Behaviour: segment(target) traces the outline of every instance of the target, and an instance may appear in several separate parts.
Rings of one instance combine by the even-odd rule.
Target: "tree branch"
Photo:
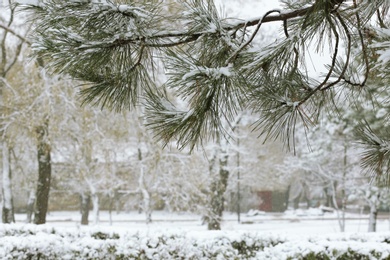
[[[104,46],[101,45],[98,47],[109,48],[122,46],[127,44],[136,43],[140,41],[144,42],[144,47],[171,47],[195,41],[200,37],[204,35],[211,34],[219,33],[220,32],[210,33],[212,32],[191,33],[187,31],[180,32],[168,32],[158,33],[154,35],[146,37],[136,37],[125,39],[116,40]],[[228,31],[235,31],[241,28],[244,28],[252,26],[258,26],[260,22],[260,24],[279,21],[284,21],[295,18],[303,16],[311,12],[315,9],[315,3],[312,6],[301,9],[288,12],[282,12],[278,15],[270,15],[269,16],[270,12],[266,13],[263,17],[235,24],[226,25],[221,29]],[[180,40],[172,42],[166,43],[149,43],[146,41],[155,40],[169,40],[172,38],[179,38]],[[345,0],[336,0],[337,4],[342,2]]]
[[[301,106],[304,103],[308,100],[318,91],[322,90],[322,89],[328,81],[334,70],[337,58],[339,45],[340,39],[339,35],[335,26],[329,17],[327,19],[333,32],[335,36],[335,48],[332,59],[332,63],[330,68],[323,82],[314,89],[305,97],[300,101],[297,107]]]
[[[280,10],[270,10],[272,11],[268,11],[259,21],[254,32],[252,34],[250,38],[237,49],[231,57],[227,60],[226,65],[228,65],[231,61],[235,59],[239,53],[241,51],[251,43],[255,37],[258,32],[260,28],[263,23],[263,20],[268,17],[271,13],[278,12],[280,13]],[[246,29],[247,25],[244,25],[245,27]]]
[[[346,61],[340,74],[337,80],[329,84],[324,88],[321,90],[326,90],[337,84],[344,78],[346,78],[344,76],[349,64],[351,51],[352,45],[351,35],[349,30],[347,26],[342,18],[339,14],[340,13],[336,12],[336,16],[340,22],[345,31],[348,41],[346,57]]]
[[[289,12],[283,13],[285,12],[281,12],[277,15],[266,15],[260,18],[258,18],[248,21],[242,22],[232,26],[228,26],[224,27],[225,30],[240,29],[238,28],[253,26],[257,26],[260,22],[264,24],[265,23],[281,21],[283,21],[303,16],[309,13],[313,10],[314,5],[312,6],[301,9]]]
[[[27,43],[27,44],[31,45],[31,42],[25,37],[19,34],[7,26],[0,24],[0,28],[4,29],[4,30],[18,38],[23,42]]]

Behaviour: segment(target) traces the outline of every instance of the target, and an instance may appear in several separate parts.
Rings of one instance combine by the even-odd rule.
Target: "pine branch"
[[[390,140],[383,138],[380,134],[373,131],[367,122],[366,122],[357,129],[356,134],[360,139],[362,144],[365,149],[363,153],[361,166],[365,169],[370,173],[372,178],[377,180],[382,181],[382,185],[386,186],[390,186]]]
[[[345,34],[347,38],[347,46],[346,61],[343,67],[341,72],[338,75],[338,77],[336,81],[330,83],[325,87],[321,90],[323,91],[327,90],[336,85],[343,79],[344,79],[344,76],[347,70],[349,65],[352,45],[351,34],[347,26],[344,21],[340,15],[341,14],[336,13],[336,17],[337,17],[345,32]]]
[[[364,86],[369,76],[369,59],[366,36],[361,29],[371,18],[382,4],[381,0],[375,0],[375,6],[366,11],[369,1],[359,3],[340,0],[321,0],[311,1],[311,7],[291,1],[288,11],[270,10],[258,19],[228,23],[220,17],[212,1],[191,0],[182,2],[185,12],[175,17],[160,15],[160,9],[152,4],[134,2],[125,10],[113,4],[101,7],[90,1],[76,2],[47,0],[55,5],[42,5],[38,8],[42,19],[37,26],[35,47],[38,55],[50,61],[49,65],[56,73],[68,73],[77,79],[88,81],[91,85],[81,91],[86,101],[121,110],[136,105],[139,97],[143,97],[147,106],[148,124],[165,143],[176,140],[179,147],[188,146],[192,148],[217,132],[227,133],[223,121],[232,121],[238,111],[248,106],[255,112],[261,112],[258,127],[266,138],[281,138],[287,142],[287,146],[294,147],[295,125],[306,127],[315,123],[318,113],[329,100],[336,107],[332,90],[339,86],[345,87],[354,81],[348,75],[355,64],[352,60],[354,45],[361,47],[366,79],[358,85]],[[317,52],[322,51],[327,46],[332,50],[330,63],[321,82],[311,79],[305,74],[306,64],[304,55],[312,41],[317,41]],[[269,45],[256,50],[253,43],[263,24],[282,21],[285,37],[279,38]],[[156,57],[163,60],[168,79],[164,87],[175,96],[170,99],[155,87],[152,80]],[[178,30],[169,24],[176,19],[183,29]],[[174,105],[176,100],[182,100],[186,107],[180,109]],[[346,56],[342,60],[339,48],[346,46]]]
[[[192,42],[198,40],[201,36],[209,34],[217,34],[220,32],[198,32],[194,33],[190,31],[166,32],[158,32],[147,36],[137,36],[125,37],[122,39],[113,39],[112,41],[105,44],[100,44],[96,46],[90,46],[90,48],[96,47],[97,48],[113,48],[131,44],[135,44],[142,41],[146,47],[173,47]],[[312,6],[297,10],[281,13],[278,15],[268,15],[271,13],[276,11],[268,11],[262,18],[258,18],[236,24],[223,26],[222,29],[228,31],[236,31],[239,29],[253,26],[257,26],[260,24],[281,21],[283,22],[294,18],[301,17],[313,12],[316,6],[314,3]],[[342,4],[343,0],[332,1],[337,4]],[[160,42],[155,43],[156,39]]]
[[[327,83],[332,74],[333,73],[337,58],[340,41],[339,33],[337,31],[333,22],[333,20],[332,22],[328,16],[327,19],[330,25],[331,29],[334,34],[335,38],[335,45],[333,54],[332,58],[332,62],[330,67],[325,77],[325,79],[306,96],[301,100],[299,102],[298,106],[299,106],[303,104],[308,100],[317,92],[323,89],[323,88]]]
[[[355,16],[356,16],[358,32],[362,50],[363,54],[364,64],[365,62],[365,68],[366,68],[363,82],[360,84],[363,86],[365,86],[365,84],[368,78],[370,72],[369,59],[368,61],[367,51],[365,45],[364,38],[362,32],[362,25],[360,17],[358,13],[356,12]],[[357,4],[356,0],[353,0],[354,7],[357,8]]]
[[[232,56],[227,59],[226,64],[227,65],[236,58],[239,53],[248,46],[249,46],[254,39],[258,32],[261,26],[264,22],[263,22],[265,18],[269,16],[272,13],[277,12],[281,13],[280,12],[279,10],[273,10],[266,12],[262,19],[260,19],[254,31],[249,39],[244,43],[234,52]],[[245,28],[249,25],[245,25],[245,27],[243,28]]]

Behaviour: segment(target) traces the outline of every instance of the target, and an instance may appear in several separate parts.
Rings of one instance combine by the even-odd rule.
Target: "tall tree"
[[[298,126],[305,127],[315,124],[318,114],[326,108],[337,109],[334,93],[358,92],[371,89],[368,83],[369,78],[385,81],[389,78],[389,0],[360,1],[334,0],[306,0],[302,1],[282,0],[283,9],[268,10],[261,18],[226,19],[221,16],[213,1],[191,0],[182,2],[182,13],[169,15],[163,12],[164,3],[155,4],[149,1],[69,1],[44,0],[32,8],[35,12],[34,44],[37,56],[46,60],[48,67],[57,73],[66,73],[91,85],[81,93],[86,101],[116,110],[127,109],[136,105],[140,95],[146,99],[149,125],[161,139],[167,142],[175,139],[179,147],[188,146],[192,148],[204,141],[207,136],[225,135],[229,133],[222,123],[225,119],[231,122],[240,109],[248,108],[255,112],[260,112],[257,127],[267,139],[282,138],[288,147],[293,147],[295,128],[298,122],[303,122]],[[373,141],[356,136],[368,145],[365,164],[370,170],[386,165],[383,172],[389,175],[390,150],[388,136]],[[307,72],[307,63],[304,57],[315,42],[314,51],[322,53],[327,49],[331,56],[321,78],[311,78]],[[283,33],[267,46],[255,46],[253,42],[265,23],[280,22]],[[163,91],[155,86],[153,74],[157,57],[161,57],[169,76],[165,86],[168,91]],[[372,73],[369,58],[371,54],[378,55],[376,66],[382,68],[381,72]],[[362,76],[356,78],[350,73],[352,69]],[[178,31],[176,25],[179,20],[183,29]],[[354,46],[359,47],[359,52],[351,52]],[[363,136],[370,137],[370,133],[366,131]],[[358,67],[351,62],[359,62]]]
[[[13,143],[16,143],[16,139],[21,137],[26,138],[25,133],[28,132],[36,138],[36,146],[38,170],[39,176],[36,196],[31,196],[31,198],[38,196],[36,203],[35,218],[34,222],[40,224],[45,223],[45,218],[48,205],[48,195],[50,184],[51,172],[50,149],[48,133],[48,113],[50,113],[42,100],[46,101],[43,97],[47,92],[47,88],[42,91],[44,93],[37,93],[43,88],[34,89],[20,89],[20,85],[24,83],[28,86],[33,86],[38,82],[37,71],[34,65],[21,65],[20,58],[25,57],[27,52],[25,46],[31,43],[23,36],[30,28],[24,24],[26,17],[20,16],[16,16],[16,7],[13,1],[9,0],[4,6],[0,6],[1,10],[0,29],[2,33],[1,44],[1,66],[0,70],[2,99],[2,135],[3,143],[2,147],[3,151],[3,191],[4,195],[3,212],[3,221],[7,223],[13,221],[11,165],[10,158],[11,151],[16,152],[13,148]],[[41,79],[41,82],[36,85],[47,87],[47,78]],[[43,122],[39,125],[35,125],[37,122]],[[35,202],[35,199],[29,202]]]
[[[38,171],[38,175],[35,212],[34,217],[34,224],[46,224],[46,215],[48,210],[49,196],[51,177],[51,149],[48,130],[49,118],[44,123],[36,128],[37,138],[37,147]]]
[[[18,34],[15,30],[20,24],[15,23],[15,6],[11,6],[11,1],[4,1],[5,5],[0,7],[1,14],[0,15],[0,85],[1,109],[2,117],[7,116],[11,113],[9,105],[9,95],[6,94],[11,88],[9,81],[9,76],[11,71],[17,62],[22,50],[22,48],[27,41],[25,37]],[[1,125],[2,167],[3,167],[2,174],[2,219],[3,223],[9,223],[14,222],[13,196],[12,191],[12,180],[10,156],[11,145],[9,138],[9,123],[2,120]]]
[[[353,129],[351,122],[341,120],[337,117],[331,118],[325,117],[320,119],[321,126],[315,127],[307,133],[300,131],[297,132],[296,156],[289,156],[285,158],[284,167],[280,167],[282,171],[286,172],[290,178],[294,179],[293,191],[298,195],[305,193],[307,199],[314,198],[324,198],[323,204],[327,207],[333,207],[337,214],[339,222],[340,231],[345,232],[345,212],[348,195],[352,193],[362,185],[360,171],[358,154],[359,150],[353,142],[351,138],[351,133]],[[311,146],[308,147],[306,141],[308,138]]]
[[[229,164],[229,160],[231,153],[231,143],[217,133],[217,141],[215,147],[214,145],[213,154],[209,164],[209,169],[212,181],[209,190],[209,194],[208,211],[205,219],[207,222],[209,230],[220,230],[223,212],[225,208],[225,195],[228,186],[230,174]],[[232,131],[234,131],[239,125],[243,114],[240,114],[233,123]]]

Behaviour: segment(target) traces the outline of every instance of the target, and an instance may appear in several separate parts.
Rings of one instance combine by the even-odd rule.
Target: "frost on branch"
[[[375,81],[380,77],[387,80],[389,71],[389,23],[388,19],[389,1],[378,0],[368,1],[283,1],[283,9],[260,10],[257,18],[242,19],[224,19],[212,1],[202,0],[179,1],[173,10],[163,2],[141,1],[69,1],[46,0],[34,9],[36,25],[34,47],[39,58],[43,58],[54,72],[68,74],[86,83],[82,90],[84,101],[118,110],[128,109],[142,101],[147,104],[148,124],[155,130],[155,134],[166,142],[177,141],[180,147],[188,145],[192,148],[217,132],[227,134],[226,128],[240,110],[249,110],[259,116],[257,127],[268,139],[280,138],[292,147],[296,127],[306,127],[316,123],[321,111],[337,112],[340,107],[337,98],[348,96],[350,91],[375,89]],[[319,77],[311,78],[309,71],[311,52],[328,56]],[[271,44],[262,44],[260,35],[265,23],[277,24],[280,33],[272,35]],[[162,65],[168,77],[161,89],[156,83],[156,69]],[[374,36],[366,32],[374,31]],[[221,122],[230,122],[223,126]]]
[[[390,68],[390,29],[385,29],[381,28],[383,29],[378,29],[377,32],[381,40],[373,44],[372,45],[371,47],[375,49],[377,54],[379,55],[378,59],[378,63],[376,65],[377,68],[385,70],[384,76],[386,75],[385,73],[389,73],[390,71],[389,66]]]
[[[160,31],[159,11],[158,6],[151,4],[138,4],[120,5],[110,1],[41,1],[39,6],[31,7],[35,12],[35,21],[39,21],[35,29],[33,49],[38,58],[43,59],[47,67],[56,73],[64,73],[88,83],[81,89],[85,101],[115,110],[128,109],[137,103],[140,92],[152,87],[153,83],[151,79],[154,63],[151,49],[144,47],[148,44],[153,44],[152,36]]]
[[[375,179],[376,178],[379,184],[387,186],[390,185],[390,142],[387,136],[382,133],[378,132],[374,132],[369,126],[362,126],[357,132],[357,134],[360,138],[365,149],[363,153],[362,163],[362,167],[369,171]]]

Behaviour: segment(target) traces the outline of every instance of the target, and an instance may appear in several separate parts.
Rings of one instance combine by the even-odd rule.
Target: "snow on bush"
[[[117,233],[97,228],[73,229],[62,229],[45,226],[23,225],[1,225],[0,230],[0,259],[390,259],[390,233],[382,234],[340,234],[328,236],[306,237],[281,237],[277,235],[253,233],[240,234],[227,232],[211,233],[207,231],[200,236],[180,234],[148,234],[132,233],[124,231]]]

